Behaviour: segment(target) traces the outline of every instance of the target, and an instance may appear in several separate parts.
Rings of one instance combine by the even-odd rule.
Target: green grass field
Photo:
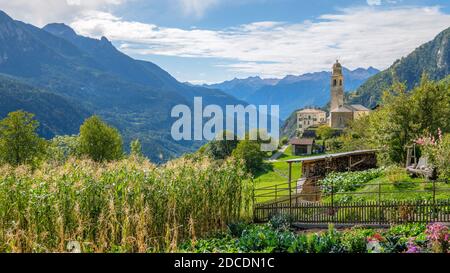
[[[286,161],[292,159],[300,158],[302,157],[292,155],[292,151],[291,147],[288,147],[284,154],[279,158],[277,162],[266,162],[265,170],[256,175],[254,179],[255,183],[255,188],[257,189],[255,193],[257,195],[274,195],[272,196],[257,197],[256,202],[263,202],[275,199],[275,194],[269,194],[275,190],[274,186],[278,185],[278,189],[286,189],[284,190],[279,190],[278,194],[281,196],[287,196],[289,191],[287,190],[288,186],[288,182],[289,166]],[[301,178],[302,174],[301,168],[301,164],[294,164],[292,170],[292,187],[295,187],[297,180]],[[261,188],[266,188],[268,187],[274,187],[266,190],[262,190]]]
[[[425,200],[433,198],[432,184],[422,184],[426,181],[421,178],[411,178],[404,170],[400,169],[395,172],[387,173],[380,177],[368,182],[367,185],[362,187],[355,191],[348,194],[343,193],[335,194],[334,201],[378,201],[378,190],[381,188],[381,201],[396,200],[416,200],[420,199]],[[275,187],[277,187],[277,197],[280,198],[289,196],[288,185],[289,164],[285,161],[293,159],[302,158],[302,157],[292,155],[292,150],[290,146],[276,162],[266,162],[265,170],[256,175],[254,179],[255,183],[255,193],[257,202],[265,202],[275,199]],[[436,199],[450,199],[450,184],[440,183],[436,183]],[[297,180],[302,177],[302,164],[293,164],[292,173],[292,182],[291,187],[295,188]],[[331,197],[325,197],[322,202],[327,202],[331,201]]]
[[[422,178],[412,178],[405,172],[400,172],[393,175],[391,174],[386,174],[367,183],[367,185],[349,194],[336,194],[334,198],[337,201],[378,201],[379,196],[377,192],[381,189],[380,201],[391,201],[396,200],[400,201],[415,200],[429,200],[433,198],[433,183],[423,183],[427,181]],[[436,200],[448,200],[450,197],[450,183],[436,182]],[[323,200],[325,202],[330,202],[332,198],[328,197]]]

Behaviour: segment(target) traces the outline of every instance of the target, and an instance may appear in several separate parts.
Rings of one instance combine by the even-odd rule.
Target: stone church
[[[343,129],[347,127],[350,122],[361,117],[366,115],[370,113],[370,110],[362,105],[348,105],[344,104],[344,78],[342,65],[337,60],[333,67],[331,83],[331,105],[330,109],[329,124],[331,128],[338,129]]]

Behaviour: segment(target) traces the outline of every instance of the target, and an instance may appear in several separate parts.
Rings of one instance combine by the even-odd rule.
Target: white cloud
[[[177,0],[179,3],[182,10],[184,14],[190,16],[194,16],[198,18],[203,17],[205,11],[219,3],[219,0]]]
[[[383,4],[396,4],[402,1],[403,0],[367,0],[367,4],[371,6],[379,6]]]
[[[378,5],[376,6],[381,5],[381,0],[367,0],[367,4],[371,6]]]
[[[333,14],[326,14],[314,20],[296,24],[281,22],[260,22],[219,30],[166,28],[155,25],[123,20],[108,13],[92,12],[77,19],[71,24],[80,34],[96,37],[107,36],[121,46],[121,50],[136,57],[142,57],[150,54],[169,56],[213,58],[226,59],[233,64],[222,65],[229,70],[257,74],[266,77],[279,77],[289,74],[295,74],[328,69],[337,57],[341,59],[345,66],[352,68],[371,65],[380,68],[385,68],[420,45],[432,39],[441,31],[450,26],[450,15],[444,13],[437,7],[409,7],[390,9],[368,8],[345,9]]]
[[[31,23],[38,26],[42,26],[50,22],[68,22],[74,19],[75,17],[88,10],[105,9],[125,3],[128,0],[0,0],[0,9],[4,11],[16,19]]]

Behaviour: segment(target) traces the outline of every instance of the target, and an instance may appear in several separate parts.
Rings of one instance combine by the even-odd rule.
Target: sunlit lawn
[[[412,178],[405,172],[399,172],[394,177],[387,175],[382,176],[367,183],[367,185],[362,187],[351,194],[337,194],[334,198],[335,201],[378,201],[378,190],[381,188],[381,201],[396,200],[404,201],[421,199],[424,200],[433,198],[432,184],[422,184],[425,180],[421,178]],[[289,147],[279,159],[277,162],[266,162],[266,166],[265,170],[256,175],[254,179],[256,191],[255,192],[257,202],[265,202],[275,199],[275,186],[277,186],[277,198],[289,196],[288,185],[289,164],[285,161],[304,157],[292,155],[292,149]],[[436,200],[450,199],[450,184],[440,183],[436,183]],[[292,173],[292,182],[291,187],[295,189],[297,181],[302,177],[302,168],[301,164],[293,164]],[[322,199],[325,202],[332,201],[330,197]]]
[[[340,201],[344,200],[351,201],[378,201],[379,195],[378,193],[381,188],[380,201],[388,201],[427,200],[431,200],[433,196],[433,183],[422,183],[426,181],[421,178],[412,178],[405,173],[399,175],[393,179],[386,175],[368,182],[367,185],[355,191],[356,194],[339,194],[335,195],[335,200]],[[436,184],[436,200],[448,200],[450,197],[450,184],[446,183],[438,182]],[[322,201],[328,202],[332,200],[328,197]]]
[[[289,192],[288,189],[288,182],[289,164],[285,161],[292,159],[300,158],[302,157],[292,155],[292,151],[291,147],[288,147],[284,154],[280,157],[278,162],[266,162],[266,170],[256,175],[254,179],[255,183],[256,190],[255,194],[258,195],[264,194],[265,195],[273,195],[271,196],[257,197],[257,202],[263,202],[275,199],[275,193],[271,194],[269,193],[275,191],[275,186],[278,185],[278,196],[287,196]],[[301,168],[301,164],[293,164],[292,173],[292,188],[294,188],[298,179],[300,179],[302,174]],[[266,190],[261,190],[261,188],[265,188],[268,187],[274,187]]]

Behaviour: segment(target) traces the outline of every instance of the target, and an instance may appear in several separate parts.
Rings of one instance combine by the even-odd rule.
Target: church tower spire
[[[344,105],[344,78],[342,69],[342,65],[340,64],[338,60],[337,60],[335,64],[333,65],[333,69],[331,83],[331,108],[330,110],[332,111]]]

